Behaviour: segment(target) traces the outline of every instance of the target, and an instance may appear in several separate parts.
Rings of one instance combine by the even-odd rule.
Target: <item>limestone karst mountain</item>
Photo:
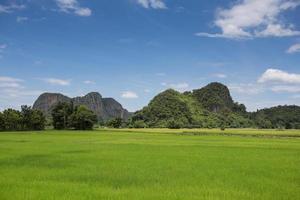
[[[55,105],[59,102],[64,102],[71,103],[75,106],[80,105],[85,105],[96,114],[99,120],[106,121],[110,119],[119,117],[126,121],[129,118],[130,114],[127,110],[123,108],[121,104],[112,98],[104,98],[97,92],[91,92],[84,96],[80,97],[71,98],[59,93],[42,93],[34,103],[32,108],[40,110],[47,116],[51,116],[51,111]]]

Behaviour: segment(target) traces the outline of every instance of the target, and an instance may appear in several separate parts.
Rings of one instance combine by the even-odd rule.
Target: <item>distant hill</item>
[[[130,113],[125,109],[123,108],[121,104],[112,98],[103,98],[98,92],[92,92],[82,97],[78,97],[72,98],[66,96],[58,93],[42,93],[34,103],[32,108],[40,110],[47,116],[51,116],[51,112],[54,106],[59,102],[65,102],[73,104],[74,106],[79,105],[85,105],[96,114],[99,120],[106,121],[110,119],[117,118],[121,118],[126,121],[130,117]]]
[[[296,106],[281,106],[274,108],[266,109],[251,113],[247,113],[245,105],[233,101],[229,89],[225,85],[215,82],[209,84],[205,87],[188,92],[181,93],[171,89],[169,89],[159,94],[152,99],[148,105],[141,110],[135,113],[132,118],[132,124],[138,123],[141,124],[141,122],[148,127],[186,127],[213,128],[220,127],[243,128],[253,127],[264,128],[300,128],[300,107]]]
[[[279,128],[296,129],[300,129],[300,107],[295,105],[291,105],[291,106],[286,105],[284,106],[280,106],[258,110],[258,111],[251,114],[252,119],[255,120],[256,123],[259,127],[264,128]]]

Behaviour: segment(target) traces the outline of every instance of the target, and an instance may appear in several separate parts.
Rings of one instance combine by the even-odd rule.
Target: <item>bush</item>
[[[59,102],[59,103],[55,105],[53,109],[51,115],[52,113],[52,121],[54,129],[58,129],[58,130],[70,128],[69,121],[70,123],[70,116],[72,115],[73,111],[73,106],[70,104],[62,102]]]
[[[183,124],[180,122],[174,120],[170,120],[169,122],[168,120],[167,127],[167,128],[172,129],[179,129],[183,127]]]
[[[97,122],[97,116],[90,110],[85,106],[81,105],[76,107],[75,106],[74,112],[71,114],[69,123],[70,127],[71,127],[77,130],[89,130],[93,129],[94,124]]]
[[[13,109],[7,109],[2,112],[4,113],[0,113],[0,131],[11,131],[32,130],[43,130],[45,127],[45,123],[46,121],[45,117],[41,111],[37,110],[33,110],[31,107],[27,106],[21,106],[21,112]]]
[[[107,126],[113,128],[120,128],[122,125],[122,119],[120,118],[114,118],[116,119],[111,119],[111,120],[107,122]]]
[[[142,120],[137,120],[139,121],[135,121],[132,126],[134,128],[146,128],[147,127],[146,123]]]

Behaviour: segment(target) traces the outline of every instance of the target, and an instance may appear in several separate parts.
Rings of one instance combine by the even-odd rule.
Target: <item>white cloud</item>
[[[85,84],[95,84],[95,82],[90,80],[86,80],[82,82]]]
[[[162,9],[166,9],[167,7],[163,1],[164,0],[137,0],[137,3],[144,7],[145,8]]]
[[[228,9],[219,9],[215,20],[214,25],[221,29],[222,33],[205,33],[201,32],[196,34],[198,36],[215,37],[230,38],[239,39],[243,38],[264,37],[274,37],[295,36],[300,35],[300,31],[294,30],[293,25],[284,23],[281,19],[283,12],[293,9],[300,5],[300,0],[241,0]]]
[[[79,4],[77,0],[56,0],[57,6],[59,7],[60,11],[67,13],[73,13],[79,16],[91,16],[92,12],[93,11],[89,8],[83,7],[82,8]]]
[[[287,53],[291,53],[289,54],[300,52],[300,43],[298,43],[293,45],[285,52]]]
[[[4,89],[7,88],[22,88],[24,87],[20,84],[23,80],[10,77],[1,76],[0,79],[0,88]]]
[[[16,19],[16,21],[20,23],[28,20],[29,18],[28,17],[24,17],[18,16]]]
[[[227,78],[227,75],[226,74],[218,73],[217,74],[213,74],[213,76],[219,78],[223,78],[221,79]]]
[[[21,10],[26,8],[26,6],[25,5],[10,3],[12,4],[6,5],[1,5],[0,3],[0,14],[3,13],[10,13],[16,10]]]
[[[122,91],[121,97],[123,98],[130,99],[134,99],[138,98],[138,96],[135,92],[131,91],[124,91],[123,93]]]
[[[181,92],[185,91],[189,88],[189,84],[185,82],[179,83],[171,83],[169,84],[164,82],[160,84],[162,85],[162,86],[171,88],[177,90]]]
[[[300,82],[300,74],[289,73],[278,69],[274,69],[270,68],[271,69],[267,69],[258,80],[259,83],[273,82],[274,83],[279,82],[293,84],[299,84]]]
[[[274,86],[270,89],[274,92],[281,93],[281,92],[292,93],[300,93],[300,88],[299,86],[291,85],[276,85],[278,86]]]
[[[72,80],[66,80],[54,78],[45,78],[40,80],[46,81],[45,82],[50,84],[53,85],[67,86],[70,85],[71,81]]]
[[[256,84],[248,83],[250,84],[232,84],[228,86],[231,92],[232,91],[233,93],[237,93],[245,95],[255,95],[260,93],[264,91],[264,89],[263,87]]]

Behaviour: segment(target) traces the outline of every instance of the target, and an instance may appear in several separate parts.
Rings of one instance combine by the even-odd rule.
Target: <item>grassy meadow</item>
[[[15,200],[68,199],[73,200],[96,199],[123,200],[148,199],[162,200],[225,199],[273,199],[300,199],[300,131],[250,130],[252,129],[237,130],[229,129],[225,131],[199,129],[201,130],[169,130],[165,129],[121,130],[105,129],[107,130],[81,131],[57,131],[51,130],[39,132],[0,132],[0,200]]]

